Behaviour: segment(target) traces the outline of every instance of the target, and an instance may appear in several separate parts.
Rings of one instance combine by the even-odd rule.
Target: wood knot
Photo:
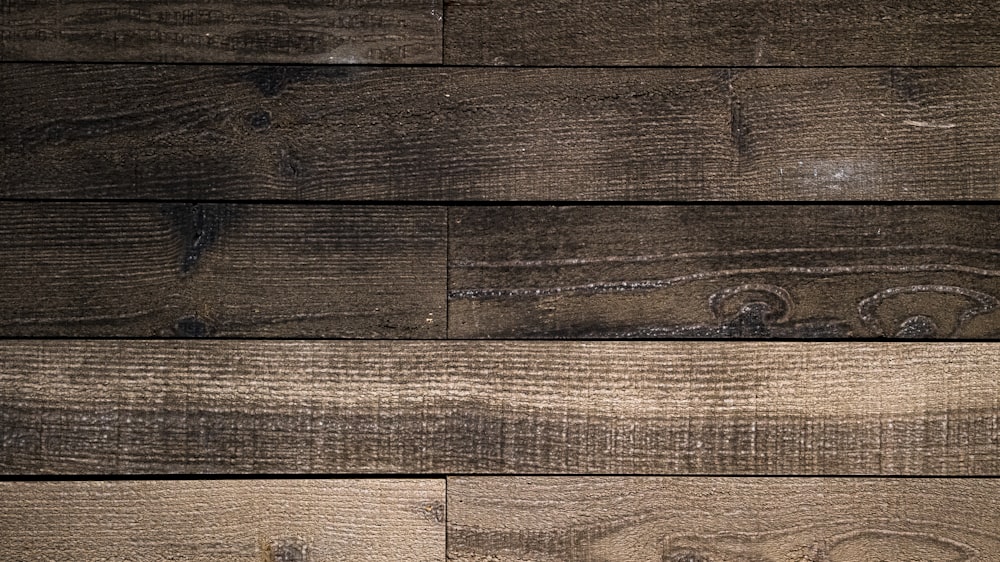
[[[688,549],[681,549],[677,550],[673,550],[663,553],[661,560],[663,562],[711,562],[708,557]]]
[[[178,320],[174,327],[174,334],[179,337],[195,338],[208,337],[212,335],[214,331],[211,327],[200,319],[192,316],[193,317],[185,317]]]
[[[438,500],[434,500],[420,504],[416,510],[422,516],[439,524],[445,523],[446,519],[446,507],[444,502]]]
[[[271,112],[264,110],[250,114],[248,117],[249,126],[254,130],[260,132],[268,130],[271,125]]]
[[[309,562],[309,552],[308,545],[302,539],[283,539],[274,541],[264,547],[263,558],[263,562]]]

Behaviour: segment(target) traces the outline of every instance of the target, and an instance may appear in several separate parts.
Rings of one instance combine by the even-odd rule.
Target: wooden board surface
[[[0,198],[337,200],[487,200],[549,201],[800,200],[992,200],[998,198],[1000,131],[989,117],[1000,109],[1000,70],[989,68],[942,69],[574,69],[177,66],[12,64],[0,66],[0,96],[6,109],[0,116]]]
[[[1000,206],[696,206],[455,207],[450,211],[449,336],[460,338],[872,338],[1000,338],[1000,236],[997,232]]]
[[[1000,559],[1000,482],[993,480],[752,478],[456,478],[449,478],[448,559],[462,562],[483,561],[498,562],[571,560],[613,562],[801,561],[848,562],[898,560],[995,562]]]
[[[915,2],[844,2],[833,0],[655,0],[628,0],[616,2],[580,2],[573,0],[445,0],[444,61],[449,64],[530,65],[839,66],[864,65],[995,65],[1000,63],[1000,31],[995,24],[1000,14],[997,4],[989,0],[923,0]]]
[[[187,62],[311,63],[334,64],[379,63],[441,63],[442,9],[441,0],[299,0],[280,4],[264,0],[214,0],[201,2],[158,0],[137,2],[117,0],[5,0],[0,6],[0,61]]]
[[[444,337],[445,331],[446,224],[444,208],[408,207],[153,203],[0,203],[0,301],[0,336],[153,336],[382,337],[389,338]]]
[[[0,556],[7,560],[32,561],[76,561],[135,560],[152,561],[314,562],[344,560],[400,561],[441,561],[445,560],[444,480],[216,480],[212,481],[0,482]]]
[[[996,344],[972,343],[562,342],[389,342],[0,340],[0,472],[8,474],[155,473],[312,473],[837,474],[1000,475],[1000,378],[1000,349]]]

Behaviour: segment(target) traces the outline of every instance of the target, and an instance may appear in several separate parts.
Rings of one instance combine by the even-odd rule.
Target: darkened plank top
[[[919,338],[1000,338],[1000,207],[983,205],[929,206],[790,205],[748,206],[685,206],[460,207],[450,210],[449,336],[461,338],[557,337],[562,338],[837,338],[876,337]]]
[[[1000,475],[1000,443],[998,439],[1000,347],[996,344],[685,342],[391,342],[0,340],[0,472],[7,474],[266,473],[445,473],[865,474]]]
[[[0,66],[0,160],[0,198],[101,198],[319,200],[655,200],[992,200],[1000,197],[1000,130],[989,117],[1000,110],[1000,70],[991,68],[945,69],[571,69],[176,66],[11,64]]]
[[[777,561],[974,560],[994,562],[1000,560],[1000,482],[991,480],[754,478],[474,478],[449,478],[448,559],[463,562],[488,560],[495,562],[576,560],[674,562],[739,561]]]
[[[116,560],[153,561],[314,562],[348,560],[444,562],[445,557],[444,480],[327,480],[277,480],[18,482],[0,482],[0,555],[6,560],[31,561],[73,560],[82,562]]]
[[[401,338],[445,336],[446,225],[444,208],[414,207],[262,205],[250,204],[104,203],[40,203],[0,202],[0,329],[1,336],[243,336]]]
[[[116,0],[5,0],[0,5],[0,61],[178,62],[315,63],[349,64],[362,63],[441,63],[442,0],[300,0],[278,3],[262,0],[141,1]]]
[[[875,65],[995,65],[1000,63],[1000,7],[991,0],[920,0],[908,2],[858,2],[834,0],[639,0],[584,2],[571,0],[445,0],[444,61],[449,64],[530,65],[829,66]]]

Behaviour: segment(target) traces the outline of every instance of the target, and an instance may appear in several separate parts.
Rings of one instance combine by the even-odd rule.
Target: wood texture
[[[535,65],[833,66],[872,65],[994,65],[1000,63],[1000,30],[995,26],[1000,10],[991,0],[922,0],[914,2],[843,2],[835,0],[692,0],[630,0],[615,2],[580,2],[573,0],[445,0],[444,61],[449,64]]]
[[[461,338],[858,338],[1000,338],[1000,238],[996,230],[1000,206],[790,206],[685,206],[463,207],[450,211],[449,334]]]
[[[315,562],[341,560],[401,561],[441,561],[445,560],[444,480],[231,480],[211,481],[24,482],[0,482],[0,556],[7,560],[40,561],[169,560],[255,562]]]
[[[445,334],[446,225],[444,208],[406,207],[142,203],[31,203],[9,202],[0,204],[0,300],[0,336],[170,336],[385,337],[389,338],[440,337]]]
[[[0,5],[0,61],[184,62],[317,63],[441,63],[442,0],[299,0],[291,2],[216,0],[195,2],[114,0],[4,0]]]
[[[838,479],[786,478],[457,478],[449,478],[449,560],[497,562],[531,560],[540,562],[563,560],[614,562],[798,561],[849,562],[896,560],[995,562],[1000,559],[1000,482],[993,480]]]
[[[0,340],[0,472],[8,474],[155,473],[440,473],[855,474],[1000,475],[1000,378],[1000,349],[996,344],[691,342],[389,342]]]
[[[992,68],[934,69],[570,69],[176,66],[11,64],[0,66],[0,96],[6,109],[0,116],[0,198],[96,198],[307,200],[511,200],[528,201],[819,200],[993,200],[998,199],[1000,130],[989,117],[1000,110],[1000,70]]]

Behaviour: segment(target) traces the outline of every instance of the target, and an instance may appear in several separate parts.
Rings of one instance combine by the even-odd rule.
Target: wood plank
[[[274,473],[428,473],[861,474],[1000,475],[1000,346],[986,343],[558,342],[198,341],[6,340],[0,342],[0,469],[5,474]]]
[[[0,161],[0,198],[337,200],[570,200],[726,200],[994,200],[998,198],[1000,133],[988,116],[1000,111],[1000,68],[932,69],[577,69],[176,66],[11,64],[0,66]]]
[[[1000,206],[970,205],[890,206],[824,205],[722,206],[680,206],[464,207],[450,210],[449,335],[460,338],[921,338],[1000,338],[1000,238],[995,227],[1000,216]]]
[[[436,207],[323,206],[159,203],[39,203],[9,202],[0,205],[0,262],[0,336],[203,336],[413,338],[445,336],[446,238],[445,209]]]
[[[1000,481],[991,480],[755,478],[539,478],[456,478],[449,478],[448,560],[462,561],[648,561],[652,562],[773,561],[979,560],[1000,561]]]
[[[338,560],[394,561],[399,560],[441,561],[445,560],[444,480],[381,480],[278,480],[19,482],[0,482],[0,555],[9,560],[72,560],[76,561],[131,560],[163,561],[168,560],[256,562],[314,562]]]
[[[4,0],[0,7],[0,61],[187,62],[309,63],[353,64],[358,63],[441,63],[442,13],[441,0],[299,0],[285,4],[261,0],[216,0],[205,2],[158,0],[137,2],[126,0]]]
[[[1000,16],[1000,7],[990,0],[895,2],[839,2],[835,0],[655,0],[627,0],[616,2],[579,2],[575,0],[445,0],[445,64],[523,65],[768,66],[944,65],[995,65],[1000,63],[1000,30],[994,24]]]

